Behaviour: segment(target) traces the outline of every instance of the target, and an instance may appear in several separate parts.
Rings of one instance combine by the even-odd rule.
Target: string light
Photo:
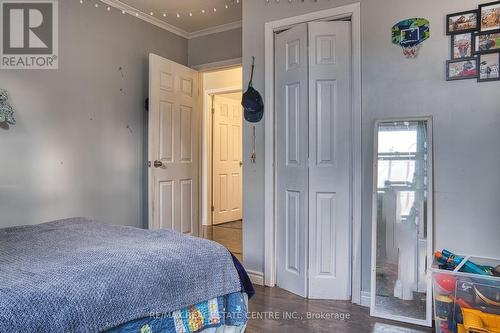
[[[172,13],[171,14],[178,18],[185,16],[193,17],[197,13],[203,14],[207,14],[207,12],[213,11],[213,13],[217,13],[220,8],[227,9],[238,4],[240,4],[241,0],[226,0],[223,5],[224,7],[220,6],[220,7],[205,8],[193,10],[182,10]],[[80,4],[90,3],[92,5],[96,8],[99,8],[101,3],[103,3],[103,6],[109,13],[114,6],[112,5],[108,5],[108,2],[104,0],[87,0],[89,1],[82,0],[78,0]],[[147,15],[141,11],[135,12],[128,11],[122,8],[117,8],[123,15],[128,14],[132,15],[139,18],[142,15],[140,14]],[[169,11],[160,11],[157,16],[161,16],[164,18],[169,18]],[[150,10],[149,15],[151,16],[155,16],[155,12]],[[272,0],[264,0],[268,3]],[[290,3],[294,0],[288,0]],[[276,0],[274,1],[278,2],[281,0]]]

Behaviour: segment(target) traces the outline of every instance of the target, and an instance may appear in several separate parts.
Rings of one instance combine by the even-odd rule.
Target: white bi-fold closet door
[[[350,299],[350,293],[351,158],[351,22],[331,21],[304,23],[275,34],[276,147],[277,151],[276,161],[277,247],[276,256],[277,282],[278,286],[304,297],[322,299]]]

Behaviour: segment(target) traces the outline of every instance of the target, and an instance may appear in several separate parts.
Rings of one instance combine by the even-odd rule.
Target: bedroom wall
[[[434,116],[435,182],[435,245],[436,249],[445,247],[459,252],[494,257],[500,256],[500,225],[497,208],[500,196],[500,147],[500,111],[497,98],[500,82],[478,84],[473,80],[445,82],[445,60],[449,59],[450,42],[444,31],[446,14],[475,8],[482,1],[472,0],[413,1],[407,0],[387,0],[383,1],[361,0],[362,32],[362,112],[363,200],[362,223],[362,289],[369,292],[370,284],[372,162],[373,145],[372,138],[374,120],[382,118],[427,115]],[[243,1],[243,44],[244,82],[249,79],[249,65],[252,55],[256,56],[255,88],[264,94],[264,26],[266,22],[356,2],[351,0],[331,0],[314,2],[272,3],[267,6],[265,1]],[[247,164],[244,173],[244,261],[247,268],[262,273],[264,258],[264,147],[264,121],[258,125],[257,153],[258,157],[256,165]],[[427,17],[431,23],[431,37],[423,46],[417,59],[408,60],[403,57],[400,49],[391,44],[390,29],[395,22],[410,17]],[[244,153],[249,156],[251,149],[251,126],[246,122],[244,129]]]
[[[109,12],[102,8],[97,9],[91,4],[80,5],[77,1],[59,1],[60,19],[60,69],[52,71],[44,70],[22,70],[0,71],[0,87],[9,90],[12,104],[16,111],[17,124],[8,129],[0,128],[0,227],[35,223],[73,216],[86,216],[117,224],[145,227],[147,210],[146,192],[147,186],[146,175],[147,114],[143,107],[148,93],[148,54],[152,52],[180,63],[187,64],[187,40],[113,9]]]
[[[235,29],[199,37],[190,39],[188,42],[189,66],[193,66],[240,58],[242,57],[242,29],[240,28]]]

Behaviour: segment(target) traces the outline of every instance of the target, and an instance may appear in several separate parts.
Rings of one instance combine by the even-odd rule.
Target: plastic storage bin
[[[441,269],[436,259],[431,267],[433,284],[434,306],[436,333],[500,333],[500,277],[491,275],[482,275],[463,272],[465,263],[471,262],[481,267],[496,267],[500,264],[500,260],[476,257],[459,256],[463,259],[454,271]]]

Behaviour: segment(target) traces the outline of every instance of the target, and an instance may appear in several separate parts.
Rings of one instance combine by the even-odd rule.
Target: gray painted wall
[[[187,65],[187,40],[167,32],[116,10],[108,12],[102,7],[95,9],[92,4],[81,5],[76,1],[60,1],[60,69],[56,71],[31,70],[0,71],[0,86],[10,92],[12,105],[16,108],[17,124],[9,129],[0,128],[0,227],[35,223],[72,216],[88,216],[112,223],[142,227],[146,224],[147,207],[145,202],[146,174],[147,113],[143,110],[148,91],[148,54],[152,52]]]
[[[188,42],[189,66],[194,66],[238,58],[242,58],[242,28],[231,30],[191,39]]]
[[[446,14],[475,8],[480,1],[474,0],[423,0],[418,2],[407,0],[387,0],[381,1],[361,0],[362,30],[363,117],[362,130],[363,180],[362,243],[363,290],[370,290],[371,215],[373,124],[375,119],[391,117],[430,115],[434,116],[435,182],[435,248],[447,247],[458,252],[495,257],[500,257],[500,222],[497,208],[500,196],[500,111],[497,98],[500,82],[485,83],[479,84],[472,80],[453,82],[445,82],[445,60],[449,59],[450,42],[444,31]],[[255,88],[264,93],[264,23],[271,21],[355,2],[347,0],[332,0],[315,2],[273,3],[267,6],[265,1],[244,1],[243,6],[243,50],[245,69],[245,83],[249,78],[249,65],[252,54],[256,56]],[[257,153],[258,157],[256,165],[247,163],[244,172],[244,261],[247,268],[259,272],[263,272],[264,252],[264,122],[258,125]],[[409,61],[403,57],[400,49],[391,44],[390,29],[395,22],[410,17],[427,17],[431,23],[431,37],[423,46],[417,59]],[[246,122],[244,130],[244,150],[246,157],[251,155],[251,126]]]

